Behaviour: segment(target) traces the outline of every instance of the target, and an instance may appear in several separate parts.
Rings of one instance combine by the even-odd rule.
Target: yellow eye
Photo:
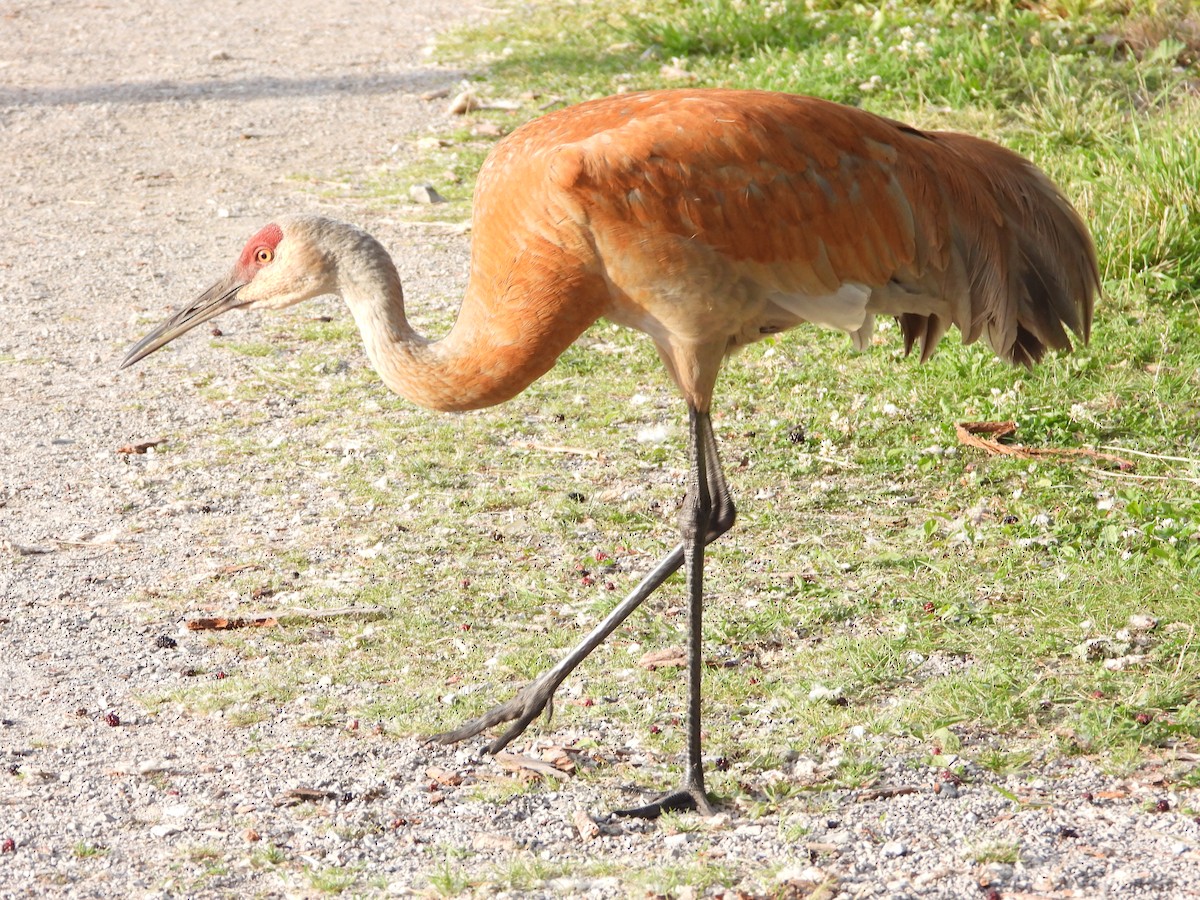
[[[260,247],[256,252],[255,257],[257,262],[264,265],[271,262],[273,259],[273,251],[267,247]]]

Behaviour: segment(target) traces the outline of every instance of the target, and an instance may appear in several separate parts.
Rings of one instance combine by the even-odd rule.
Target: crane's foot
[[[665,812],[685,812],[694,811],[706,817],[715,815],[715,810],[702,786],[691,786],[684,784],[677,789],[648,804],[632,808],[614,810],[613,814],[618,816],[648,819],[655,819]]]
[[[513,725],[487,746],[486,752],[495,755],[523,732],[544,709],[548,720],[553,712],[553,695],[561,680],[553,670],[549,670],[520,690],[512,699],[489,710],[478,718],[465,723],[457,729],[425,737],[425,743],[452,744],[475,736],[487,729],[505,722],[514,721]]]

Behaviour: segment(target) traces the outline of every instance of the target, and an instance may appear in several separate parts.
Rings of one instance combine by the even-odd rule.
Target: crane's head
[[[265,226],[246,243],[233,269],[191,303],[180,309],[131,348],[121,364],[121,368],[131,365],[198,325],[234,308],[282,308],[307,299],[335,291],[334,268],[314,237],[326,219],[296,217]]]

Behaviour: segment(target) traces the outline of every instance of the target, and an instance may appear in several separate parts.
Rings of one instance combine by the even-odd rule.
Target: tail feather
[[[1094,245],[1085,224],[1056,186],[1033,164],[1000,146],[959,133],[922,134],[928,167],[924,175],[938,183],[951,237],[951,264],[960,263],[963,277],[945,280],[944,309],[969,343],[982,335],[999,356],[1019,365],[1033,365],[1048,349],[1070,350],[1070,331],[1086,342],[1090,334],[1094,300],[1101,287]],[[898,316],[908,349],[921,340],[923,360],[932,352],[931,344],[946,328],[934,313],[910,313]]]

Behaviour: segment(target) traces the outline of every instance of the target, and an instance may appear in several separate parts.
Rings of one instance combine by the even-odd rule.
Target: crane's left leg
[[[695,810],[706,816],[714,813],[705,789],[701,746],[702,704],[702,619],[704,550],[714,519],[733,518],[733,509],[718,456],[709,413],[689,409],[689,486],[680,515],[680,522],[688,600],[688,713],[686,762],[681,786],[646,806],[614,811],[619,815],[647,818],[655,818],[665,811]]]

